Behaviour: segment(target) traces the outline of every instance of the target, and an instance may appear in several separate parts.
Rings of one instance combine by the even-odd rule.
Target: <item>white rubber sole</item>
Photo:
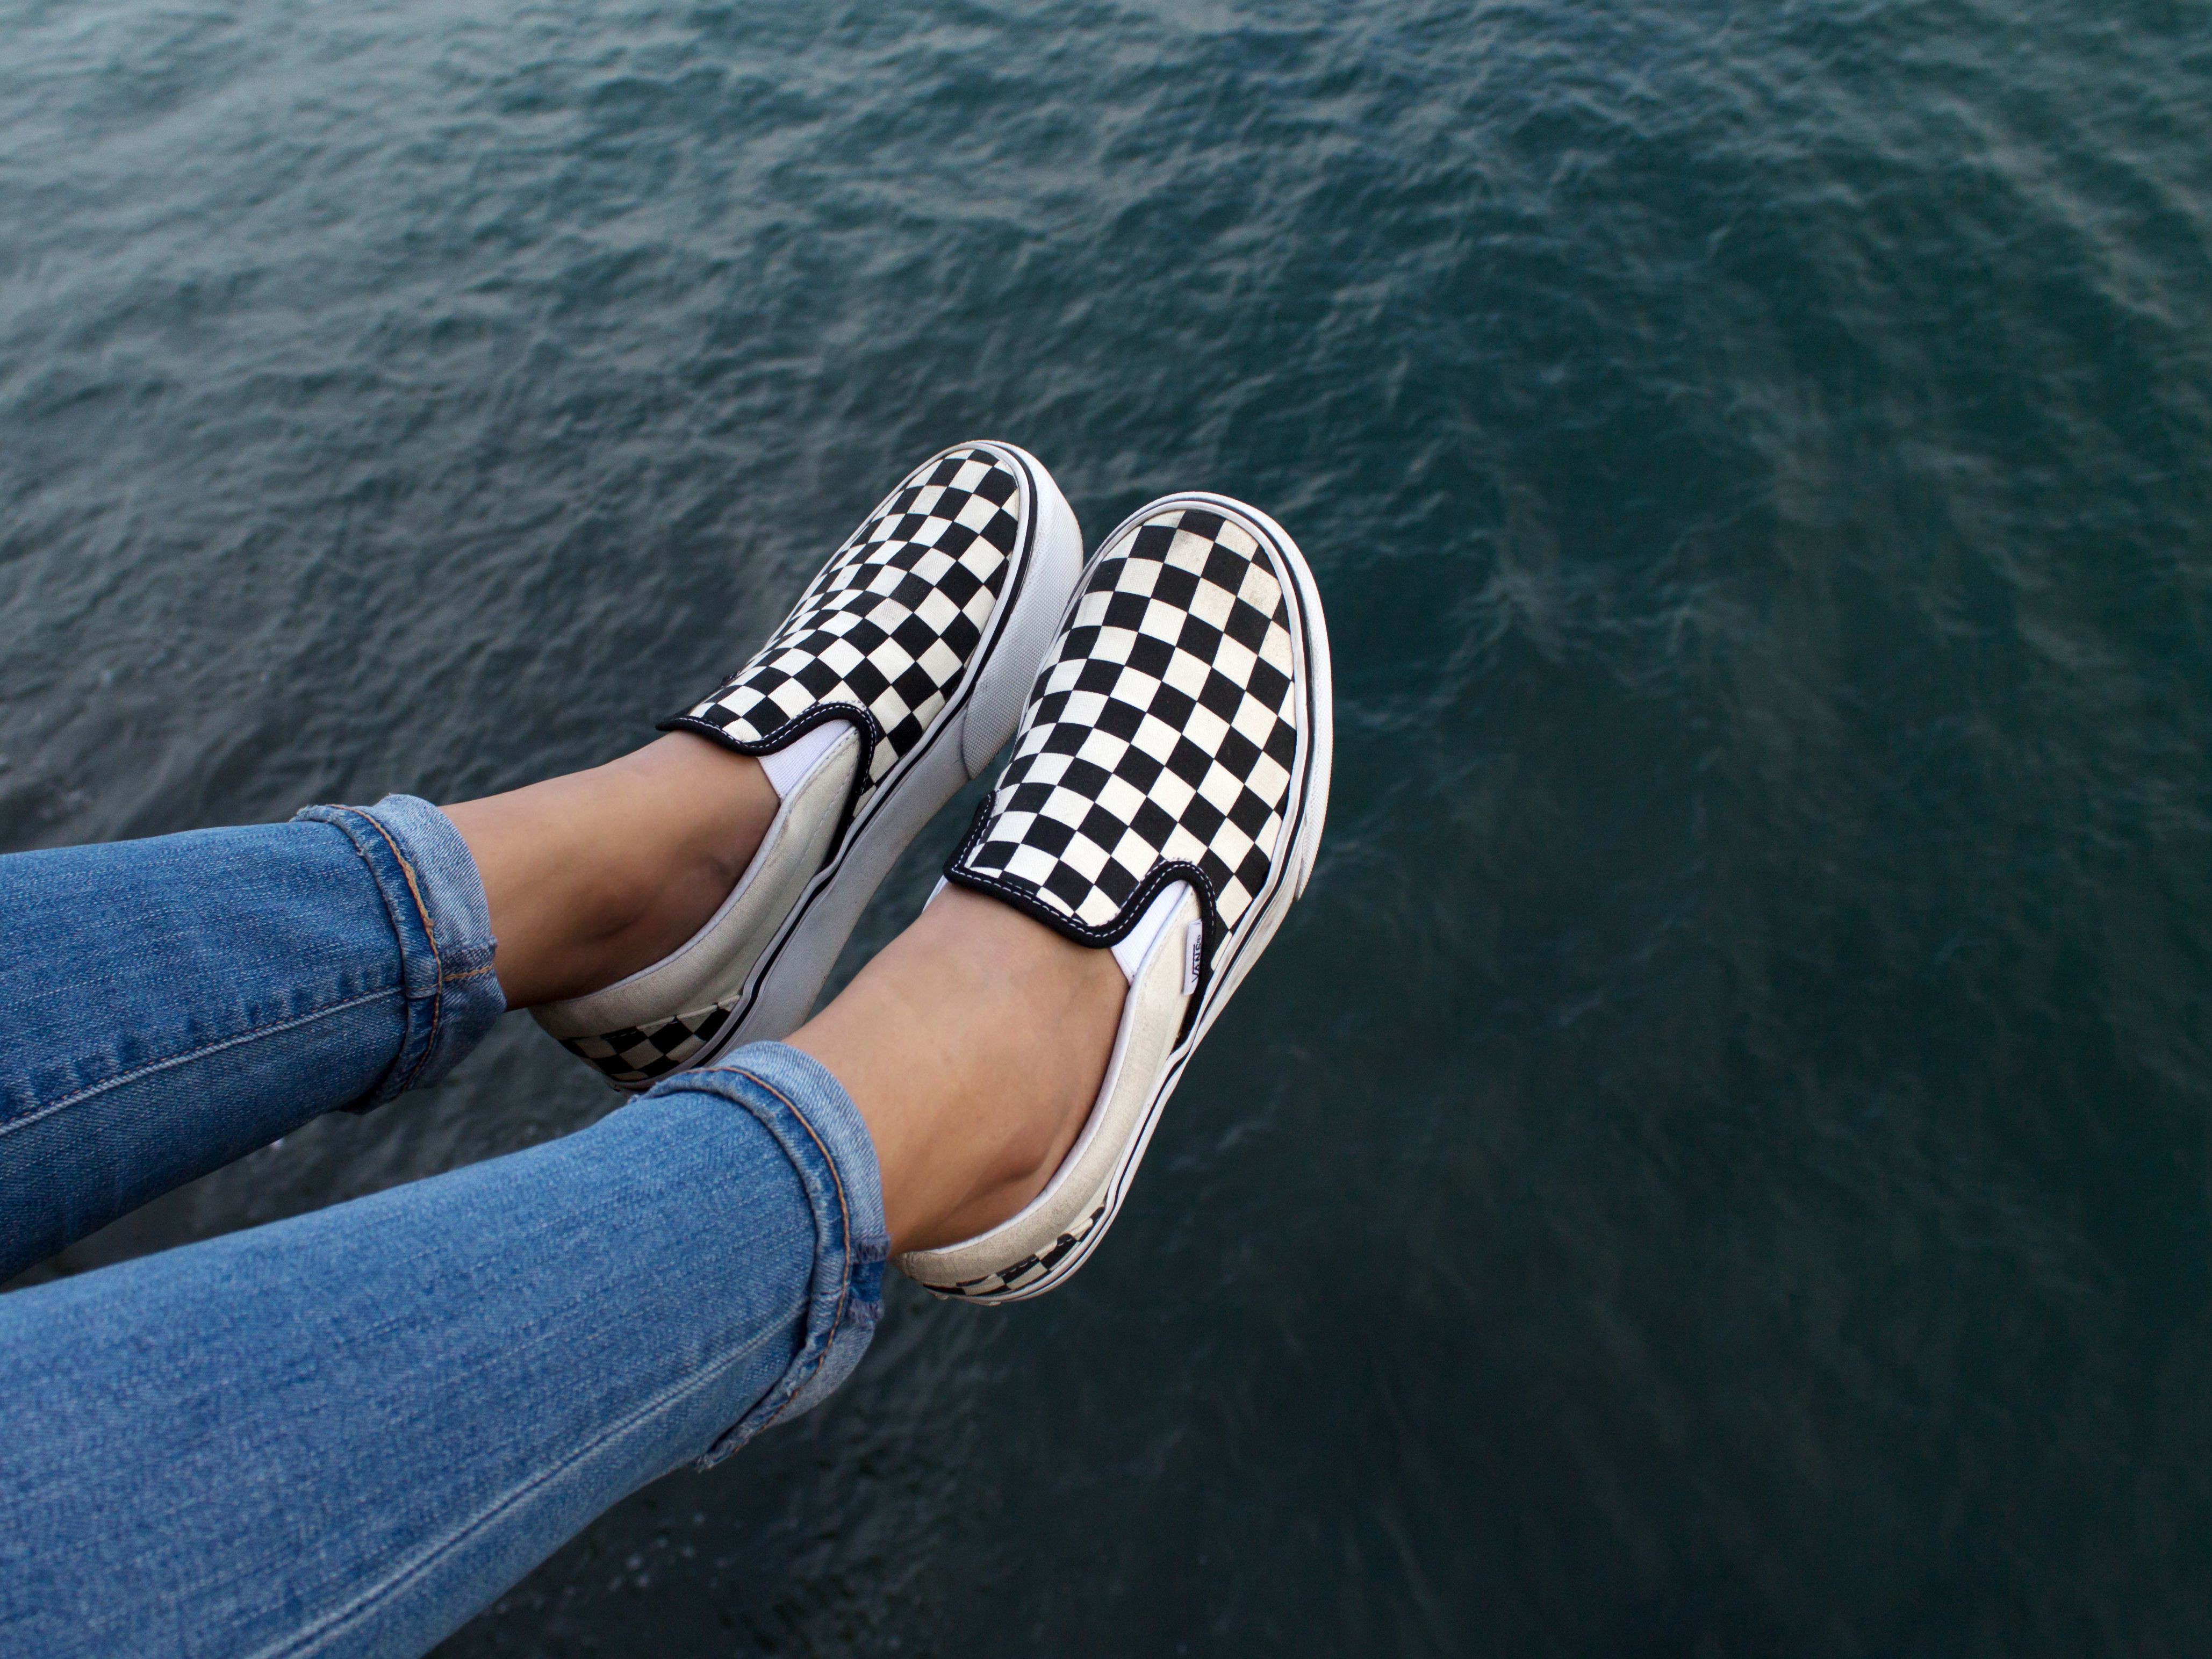
[[[1084,567],[1083,540],[1076,518],[1049,473],[1026,451],[995,440],[955,445],[944,454],[987,447],[1005,455],[1023,476],[1029,516],[1021,552],[954,696],[916,746],[878,785],[851,824],[837,852],[809,884],[754,965],[732,1016],[712,1042],[674,1073],[705,1066],[745,1042],[782,1039],[804,1023],[860,915],[889,871],[921,829],[965,785],[983,773],[1013,734],[1037,671]]]
[[[1310,882],[1325,823],[1333,763],[1333,681],[1325,617],[1310,568],[1295,542],[1271,517],[1241,501],[1208,492],[1186,492],[1149,502],[1097,544],[1108,548],[1133,526],[1166,511],[1191,507],[1221,512],[1254,526],[1275,556],[1296,597],[1297,626],[1291,635],[1297,682],[1304,689],[1307,714],[1284,817],[1290,830],[1286,855],[1276,862],[1268,882],[1216,953],[1213,972],[1188,1035],[1171,1053],[1139,1125],[1109,1178],[1103,1210],[1078,1240],[1037,1279],[1022,1286],[987,1295],[962,1295],[931,1289],[933,1295],[979,1306],[998,1306],[1036,1297],[1065,1284],[1088,1258],[1114,1222],[1185,1066]]]

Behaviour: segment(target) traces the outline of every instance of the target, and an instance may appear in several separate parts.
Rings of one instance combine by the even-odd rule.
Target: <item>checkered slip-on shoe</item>
[[[900,1256],[899,1267],[939,1297],[1002,1304],[1039,1295],[1074,1273],[1110,1225],[1182,1069],[1309,880],[1323,826],[1332,758],[1332,690],[1325,621],[1310,569],[1292,540],[1265,514],[1219,496],[1192,493],[1155,501],[1117,529],[1094,558],[1036,682],[1009,764],[945,872],[947,881],[999,897],[1082,945],[1113,949],[1130,983],[1103,1086],[1079,1139],[1039,1196],[1005,1224],[956,1245]]]
[[[896,859],[940,806],[988,765],[1013,730],[1026,691],[1080,573],[1083,542],[1074,515],[1048,472],[1032,456],[1008,444],[975,441],[946,450],[911,472],[831,558],[762,650],[708,697],[659,727],[694,732],[761,761],[782,803],[743,879],[696,936],[665,960],[586,997],[532,1010],[541,1025],[617,1088],[634,1091],[750,1041],[781,1038],[803,1022],[860,911]]]

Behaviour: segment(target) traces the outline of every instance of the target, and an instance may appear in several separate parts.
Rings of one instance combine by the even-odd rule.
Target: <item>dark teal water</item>
[[[2185,1655],[2212,1642],[2212,15],[2149,0],[1402,5],[51,4],[0,0],[0,844],[24,848],[252,819],[399,787],[453,799],[609,756],[738,659],[902,467],[958,438],[1006,435],[1044,457],[1094,534],[1153,494],[1194,484],[1247,495],[1291,526],[1317,567],[1336,641],[1340,756],[1329,842],[1310,896],[1190,1074],[1112,1242],[1066,1293],[995,1317],[898,1292],[877,1351],[834,1406],[704,1477],[679,1474],[626,1502],[452,1642],[449,1654]],[[612,1099],[512,1020],[449,1085],[364,1120],[325,1121],[71,1251],[58,1272],[299,1210],[570,1130]],[[910,915],[954,835],[954,808],[879,898],[851,961]]]

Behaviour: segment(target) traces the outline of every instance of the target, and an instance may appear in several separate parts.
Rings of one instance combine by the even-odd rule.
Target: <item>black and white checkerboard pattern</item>
[[[1141,522],[1101,555],[1036,686],[1010,761],[957,871],[1024,896],[1085,930],[1099,931],[1120,918],[1145,878],[1161,862],[1188,862],[1207,877],[1221,928],[1231,931],[1263,887],[1280,841],[1297,745],[1292,645],[1283,589],[1255,533],[1213,511],[1180,507]]]
[[[758,745],[817,704],[854,704],[866,710],[878,726],[860,799],[915,745],[958,684],[1005,582],[1020,528],[1020,478],[991,451],[977,448],[941,458],[909,475],[818,574],[787,619],[748,664],[686,716],[716,727],[739,745]]]
[[[730,1016],[730,1007],[718,1005],[700,1011],[676,1016],[643,1026],[580,1039],[561,1039],[562,1048],[599,1069],[611,1083],[625,1089],[640,1089],[682,1067],[718,1033]]]

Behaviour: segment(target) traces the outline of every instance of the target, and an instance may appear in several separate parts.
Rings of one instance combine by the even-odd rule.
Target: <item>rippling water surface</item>
[[[890,480],[939,445],[1001,434],[1042,455],[1094,534],[1154,494],[1195,484],[1249,495],[1301,538],[1329,605],[1340,678],[1332,835],[1310,895],[1188,1076],[1113,1241],[1066,1293],[993,1317],[897,1291],[883,1338],[839,1401],[723,1467],[638,1493],[452,1640],[449,1654],[2203,1654],[2212,1626],[2212,24],[2202,6],[2141,0],[1308,5],[0,4],[0,845],[21,848],[281,816],[309,799],[477,793],[608,757],[741,657]],[[448,1085],[364,1119],[328,1119],[76,1248],[52,1273],[281,1215],[573,1130],[612,1099],[514,1020]],[[956,805],[880,895],[847,967],[911,915],[954,835]]]

